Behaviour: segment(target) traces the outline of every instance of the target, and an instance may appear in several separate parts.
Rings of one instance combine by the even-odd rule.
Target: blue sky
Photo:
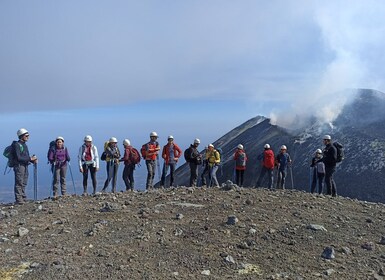
[[[315,113],[327,121],[331,121],[339,111],[331,106],[330,95],[348,88],[372,88],[384,92],[385,41],[383,37],[385,30],[385,1],[258,1],[252,0],[228,1],[224,0],[198,1],[97,1],[2,0],[0,4],[0,120],[2,135],[0,144],[3,148],[13,139],[18,128],[25,127],[31,132],[30,147],[40,158],[44,158],[47,142],[61,134],[72,151],[78,148],[85,134],[92,134],[99,145],[113,135],[120,139],[129,138],[138,146],[146,141],[151,130],[161,134],[161,143],[169,133],[184,147],[199,136],[206,145],[236,126],[257,115],[265,115],[282,125],[290,125],[295,116]],[[0,187],[9,184],[9,179],[0,180]]]

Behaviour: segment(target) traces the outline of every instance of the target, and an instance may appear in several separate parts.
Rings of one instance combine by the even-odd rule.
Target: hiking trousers
[[[87,189],[88,173],[90,173],[92,181],[93,187],[93,192],[95,195],[97,186],[96,175],[96,167],[94,167],[93,163],[89,164],[84,164],[82,165],[83,173],[83,193],[85,194],[87,193]]]
[[[133,164],[127,164],[129,165],[125,165],[122,176],[124,182],[126,187],[126,190],[133,190],[134,188],[134,175],[135,165]]]
[[[279,168],[278,170],[277,182],[276,187],[278,189],[285,189],[285,182],[287,173],[286,169],[280,170]]]
[[[210,166],[209,170],[210,178],[210,182],[209,187],[214,187],[219,186],[219,185],[216,174],[219,167],[217,166],[219,165],[212,165],[214,166]]]
[[[102,191],[106,191],[106,190],[108,186],[112,179],[112,191],[113,193],[116,192],[117,173],[118,173],[119,163],[115,163],[114,161],[109,161],[106,166],[107,176],[107,178],[104,184]]]
[[[170,187],[173,186],[174,182],[174,176],[176,165],[175,161],[174,163],[169,162],[171,163],[168,164],[164,163],[162,171],[162,175],[161,179],[160,186],[165,186],[165,182],[168,171],[169,168],[170,170]]]
[[[329,167],[330,166],[325,166],[325,182],[327,193],[327,195],[332,195],[334,198],[337,194],[337,191],[335,182],[333,178],[333,175],[335,171],[335,166]]]
[[[246,170],[236,170],[236,183],[239,187],[243,187],[244,175],[244,171]]]
[[[54,196],[57,195],[59,183],[60,180],[61,190],[61,194],[64,195],[66,194],[66,179],[67,165],[62,165],[64,166],[53,166],[53,194]]]
[[[273,179],[274,169],[269,169],[263,166],[262,167],[259,177],[257,181],[257,187],[260,187],[263,179],[266,174],[268,175],[268,188],[271,189],[273,188]]]
[[[195,187],[197,186],[198,170],[198,165],[195,163],[191,162],[189,163],[190,169],[190,187]]]
[[[15,183],[14,187],[15,201],[16,203],[20,202],[24,202],[26,200],[26,196],[25,191],[28,181],[29,172],[28,171],[28,165],[17,164],[17,165],[13,167],[15,176]]]
[[[148,171],[147,176],[146,189],[152,189],[153,187],[153,182],[155,174],[156,164],[156,160],[146,160],[146,164],[147,170]]]
[[[209,165],[207,164],[205,164],[204,168],[201,175],[201,186],[206,186],[207,184],[206,178],[206,174],[210,173],[209,172]]]

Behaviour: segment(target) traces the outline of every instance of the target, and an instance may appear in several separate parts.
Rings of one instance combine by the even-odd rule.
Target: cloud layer
[[[228,1],[112,1],[66,1],[62,2],[40,1],[26,2],[4,1],[0,3],[0,93],[0,111],[64,109],[101,106],[110,106],[161,99],[235,99],[258,104],[269,104],[278,121],[283,117],[309,113],[311,106],[315,101],[323,103],[321,113],[325,119],[333,118],[333,110],[327,109],[328,101],[324,99],[328,94],[348,88],[373,88],[384,91],[384,41],[381,37],[385,28],[385,4],[381,1],[336,1],[318,4],[307,1],[270,1],[266,2],[245,0],[240,2]],[[15,108],[13,100],[21,100]]]

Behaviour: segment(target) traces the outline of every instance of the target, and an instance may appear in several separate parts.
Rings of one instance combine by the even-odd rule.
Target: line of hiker
[[[159,188],[175,186],[175,172],[178,161],[182,154],[190,168],[190,176],[189,187],[219,187],[217,172],[221,165],[222,150],[209,143],[203,152],[199,152],[198,148],[201,142],[197,137],[183,153],[179,146],[175,143],[172,135],[168,136],[166,145],[161,149],[156,132],[151,132],[149,141],[141,146],[140,152],[132,146],[128,139],[123,140],[124,154],[120,152],[117,139],[112,137],[104,143],[104,148],[100,160],[105,161],[107,177],[101,191],[106,192],[109,185],[112,184],[111,192],[116,192],[117,176],[120,163],[123,162],[124,166],[122,177],[127,191],[133,191],[135,186],[134,173],[136,165],[140,163],[142,157],[145,161],[147,171],[146,190],[154,189],[154,179],[157,168],[159,177]],[[337,163],[343,159],[342,147],[338,142],[332,143],[330,135],[325,135],[323,139],[325,147],[323,151],[317,149],[311,164],[311,190],[313,194],[318,184],[318,193],[322,193],[324,179],[328,195],[336,196],[337,192],[335,182],[333,178]],[[15,175],[15,183],[14,190],[16,203],[21,204],[25,203],[26,197],[25,190],[28,180],[28,165],[33,163],[36,176],[38,158],[34,155],[30,156],[26,143],[29,139],[29,133],[26,129],[22,128],[17,131],[18,141],[13,141],[11,145],[5,149],[4,154],[8,159],[8,166],[13,167]],[[274,170],[277,178],[275,189],[285,189],[288,168],[291,172],[292,160],[285,145],[280,146],[280,152],[275,156],[269,144],[264,144],[264,150],[257,158],[261,163],[261,170],[255,187],[262,187],[263,178],[267,175],[268,181],[266,188],[274,189]],[[70,163],[70,156],[63,137],[59,136],[50,143],[47,155],[48,160],[51,165],[52,177],[52,191],[54,200],[59,196],[59,185],[63,196],[67,195],[66,177],[67,169],[69,168],[75,190]],[[87,195],[88,176],[90,175],[92,182],[92,194],[97,193],[97,184],[96,173],[99,169],[99,156],[97,147],[93,143],[92,136],[86,135],[78,153],[78,165],[83,177],[83,195]],[[242,144],[238,144],[233,154],[234,166],[234,183],[243,188],[245,171],[248,158]],[[159,153],[164,160],[162,171],[160,165]],[[166,178],[170,169],[169,184],[166,187]],[[203,167],[199,178],[199,166]],[[293,177],[291,173],[292,186],[293,188]]]

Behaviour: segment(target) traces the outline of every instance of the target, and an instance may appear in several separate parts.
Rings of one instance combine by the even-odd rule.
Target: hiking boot
[[[16,203],[14,204],[21,205],[22,205],[26,203],[24,200],[18,200],[14,202]]]
[[[89,194],[87,192],[83,192],[82,195],[83,196],[87,196]]]

